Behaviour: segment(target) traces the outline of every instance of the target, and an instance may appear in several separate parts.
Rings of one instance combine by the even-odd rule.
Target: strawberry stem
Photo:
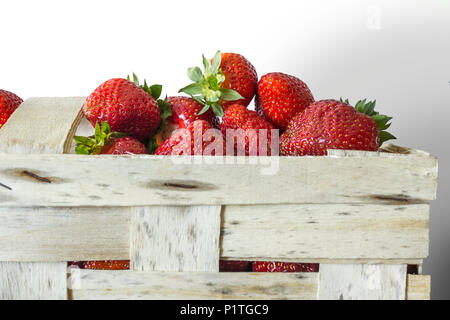
[[[204,71],[203,71],[198,67],[193,67],[189,68],[187,74],[192,83],[182,88],[178,91],[179,93],[183,92],[190,96],[195,100],[205,106],[198,114],[199,115],[206,112],[210,107],[215,114],[222,117],[223,115],[223,109],[219,101],[236,101],[244,98],[237,91],[226,88],[222,88],[222,84],[225,80],[225,76],[222,72],[220,68],[222,57],[221,51],[217,51],[213,59],[209,60],[202,56]]]

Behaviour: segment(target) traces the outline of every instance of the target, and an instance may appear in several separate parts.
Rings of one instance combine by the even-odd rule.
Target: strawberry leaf
[[[198,115],[201,115],[204,114],[208,109],[209,111],[210,105],[204,105],[204,106],[200,111],[199,113],[198,111]]]
[[[219,104],[212,104],[211,107],[214,113],[219,116],[222,117],[223,117],[224,114],[222,106]]]
[[[375,111],[376,100],[367,102],[366,103],[367,99],[356,102],[355,109],[359,112],[365,114],[371,117],[376,123],[378,127],[379,131],[379,144],[380,146],[385,142],[392,139],[396,139],[397,138],[385,130],[391,126],[390,122],[393,118],[389,116],[381,114]],[[348,99],[344,102],[348,104]],[[342,97],[341,100],[342,102]]]
[[[214,74],[218,72],[221,63],[222,57],[222,55],[220,51],[221,50],[217,51],[213,59],[211,69],[212,67],[211,73]]]
[[[203,78],[203,74],[200,68],[198,67],[192,67],[188,69],[188,75],[189,79],[195,82],[201,82]]]
[[[224,100],[225,101],[233,101],[237,100],[244,99],[244,97],[234,90],[225,88],[221,88],[223,89],[220,89],[221,93],[220,99]]]
[[[380,146],[385,142],[392,139],[396,139],[397,138],[388,132],[386,131],[380,131],[379,137],[380,139]]]
[[[162,91],[162,85],[157,84],[150,86],[150,88],[149,88],[151,92],[152,97],[156,100],[158,100],[160,98]]]
[[[178,93],[183,92],[189,95],[194,96],[202,94],[203,90],[202,85],[201,83],[193,83],[179,90]]]

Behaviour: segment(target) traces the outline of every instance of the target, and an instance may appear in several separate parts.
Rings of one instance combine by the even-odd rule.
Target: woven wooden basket
[[[82,118],[83,97],[68,98],[31,98],[23,103],[0,131],[0,298],[5,299],[428,299],[430,295],[430,276],[406,274],[407,263],[421,265],[429,250],[429,201],[435,199],[437,183],[437,159],[425,152],[385,144],[380,152],[330,150],[327,157],[240,158],[236,157],[179,157],[176,161],[172,158],[147,155],[131,156],[84,156],[71,154],[73,136]],[[269,260],[320,264],[319,273],[219,273],[219,259],[256,261]],[[103,260],[130,259],[130,271],[107,271],[68,269],[66,261]],[[263,173],[276,160],[277,169],[274,174]]]

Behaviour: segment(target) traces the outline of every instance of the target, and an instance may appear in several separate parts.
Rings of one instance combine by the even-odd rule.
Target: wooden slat
[[[315,299],[317,290],[317,273],[229,273],[197,272],[193,273],[177,272],[169,273],[165,272],[101,271],[73,269],[69,281],[71,289],[70,293],[71,299],[170,299],[174,300],[185,299],[297,299]]]
[[[248,163],[253,159],[234,157],[226,158],[234,164],[194,164],[196,157],[170,157],[145,155],[133,156],[29,155],[0,155],[0,182],[12,189],[0,188],[0,206],[128,206],[161,205],[203,205],[293,203],[377,203],[394,204],[424,202],[435,199],[436,191],[437,163],[435,158],[417,155],[396,155],[384,154],[377,157],[362,158],[344,157],[287,157],[257,158],[256,161],[271,161],[280,168],[274,175],[262,175],[260,171],[270,165]],[[221,157],[210,157],[208,161],[228,161]],[[248,164],[236,164],[239,159]],[[185,159],[189,164],[178,164]],[[45,181],[35,176],[44,177]]]
[[[70,297],[77,300],[84,299],[284,299],[313,300],[317,299],[319,277],[318,273],[211,273],[207,272],[183,273],[116,271],[103,271],[72,269],[69,281]],[[408,285],[406,288],[406,299],[429,299],[429,276],[408,275]],[[375,275],[371,275],[373,291],[379,282],[373,281]]]
[[[26,101],[16,110],[5,125],[0,129],[0,153],[7,153],[22,154],[23,157],[27,157],[29,153],[49,153],[53,154],[68,153],[72,144],[73,135],[82,117],[81,108],[85,98],[74,97],[72,98],[33,98]],[[55,262],[51,263],[41,262],[34,263],[0,262],[0,297],[7,299],[67,299],[66,262]],[[6,242],[14,242],[4,250],[15,249],[24,252],[28,249],[24,247],[20,250],[20,237],[7,238],[14,227],[8,224],[11,217],[16,218],[22,214],[31,212],[18,208],[9,208],[1,224],[10,230],[4,233],[0,232],[0,237]],[[11,188],[3,183],[0,187],[7,194],[0,193],[0,202],[10,197]],[[44,179],[40,179],[32,173],[22,170],[20,174],[44,183],[49,183]],[[28,235],[28,240],[33,240],[27,227],[20,231]],[[15,261],[6,253],[7,257],[3,260]],[[40,222],[31,215],[30,217],[34,222]],[[39,190],[34,190],[35,196],[39,196]],[[48,261],[63,261],[60,259],[54,259]],[[35,259],[40,262],[47,260]],[[23,260],[30,261],[30,257]],[[49,226],[45,222],[43,226]]]
[[[232,260],[275,260],[299,262],[322,262],[399,263],[420,264],[422,259],[428,257],[428,227],[429,205],[333,205],[308,205],[225,206],[222,213],[221,249],[220,257]],[[0,260],[11,261],[50,261],[130,259],[130,209],[117,207],[112,208],[55,208],[0,208]],[[189,222],[186,217],[172,213],[157,214],[171,223]],[[211,222],[209,231],[212,231],[215,224]],[[159,206],[152,210],[164,210]],[[157,216],[149,217],[150,221]]]
[[[0,300],[62,300],[67,299],[66,263],[39,263],[0,262]]]
[[[81,109],[85,99],[84,97],[65,97],[63,98],[32,98],[28,99],[14,112],[0,131],[0,153],[40,154],[45,153],[68,153],[72,144],[72,137],[82,117]]]
[[[114,208],[0,208],[0,257],[0,261],[60,261],[124,259],[129,259],[129,237],[130,208],[119,208]]]
[[[227,206],[224,209],[222,240],[222,256],[227,258],[236,257],[251,259],[265,257],[303,261],[305,258],[326,259],[366,259],[370,258],[387,259],[411,259],[424,258],[428,256],[429,234],[428,236],[429,205],[420,204],[416,205],[303,205]]]
[[[406,284],[406,265],[369,265],[347,264],[321,264],[319,274],[319,282],[317,299],[322,300],[405,300]]]
[[[130,266],[131,270],[154,271],[200,271],[219,272],[219,267],[220,206],[210,206],[172,207],[156,206],[150,207],[134,208],[131,221]]]
[[[407,275],[407,300],[430,300],[431,284],[431,277],[427,275]]]

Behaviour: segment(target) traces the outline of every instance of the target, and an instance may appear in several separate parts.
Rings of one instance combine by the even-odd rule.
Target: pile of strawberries
[[[222,53],[218,51],[212,59],[203,58],[203,68],[193,67],[188,69],[188,76],[192,83],[179,90],[185,96],[172,96],[161,99],[162,85],[140,84],[138,77],[116,78],[105,81],[89,95],[83,107],[84,114],[95,129],[95,134],[90,137],[75,136],[77,154],[144,154],[167,155],[223,155],[284,156],[327,155],[327,149],[344,149],[376,151],[383,142],[396,137],[385,131],[390,125],[391,118],[374,111],[375,102],[359,101],[353,108],[348,101],[328,99],[316,101],[307,85],[297,77],[278,72],[269,73],[258,79],[255,67],[242,55],[234,53]],[[222,270],[285,271],[317,271],[317,265],[286,264],[275,262],[222,262]],[[12,93],[0,89],[0,128],[23,100]],[[88,268],[128,269],[128,262],[121,261],[84,262],[80,266]],[[248,106],[255,97],[256,111],[249,110]],[[243,138],[239,141],[235,133],[240,132]]]

